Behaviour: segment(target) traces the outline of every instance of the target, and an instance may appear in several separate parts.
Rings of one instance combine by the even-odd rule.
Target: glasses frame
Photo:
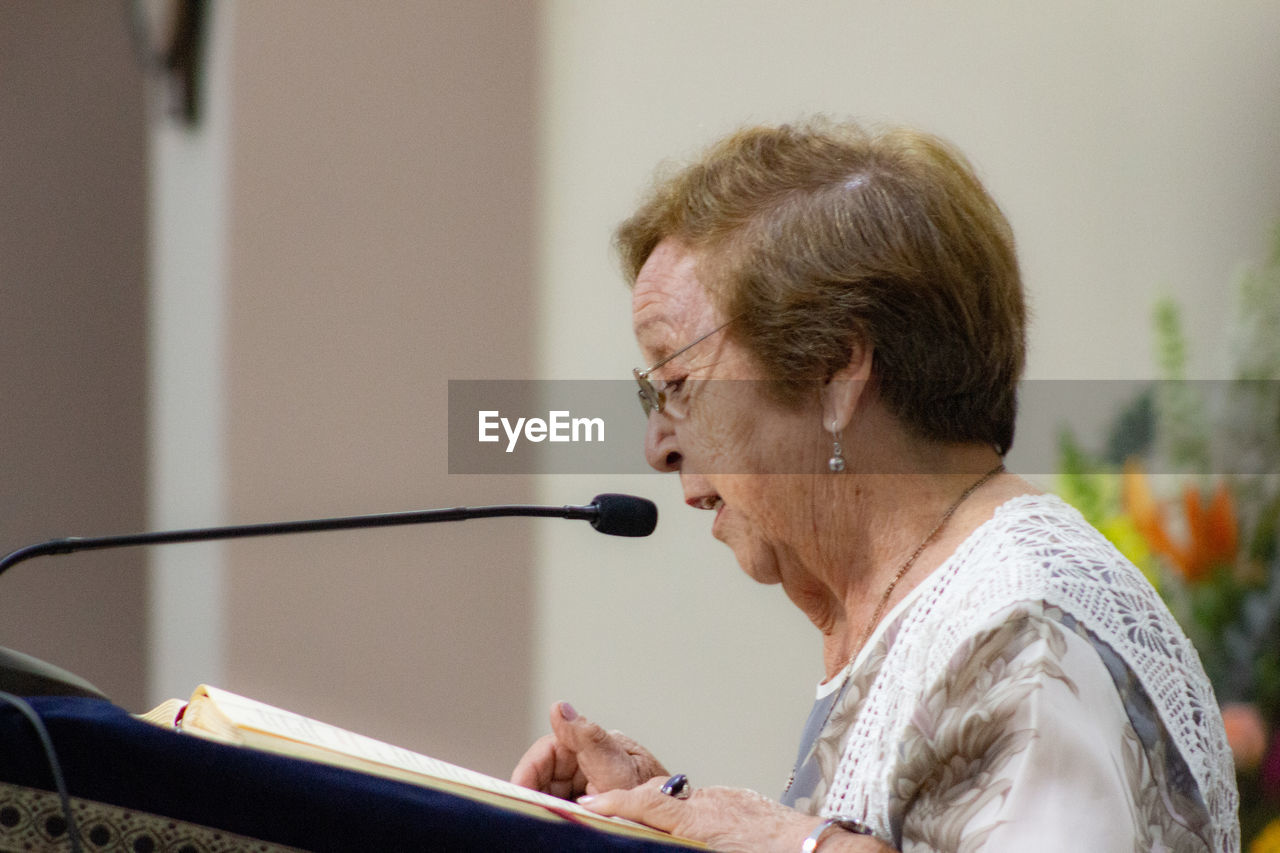
[[[736,318],[731,319],[701,336],[643,370],[637,368],[633,369],[633,375],[638,385],[638,397],[646,418],[654,411],[661,413],[665,411],[666,399],[665,390],[660,390],[653,385],[649,378],[653,372],[730,325]]]

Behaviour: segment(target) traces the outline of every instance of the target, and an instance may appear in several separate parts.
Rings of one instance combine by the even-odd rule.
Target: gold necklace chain
[[[981,487],[1004,470],[1004,464],[1000,463],[967,488],[946,510],[918,546],[897,571],[885,590],[862,634],[860,639],[842,668],[846,670],[866,644],[881,618],[895,588],[939,531],[964,502]],[[826,727],[840,698],[837,694],[815,736],[819,736]],[[793,784],[803,758],[801,758],[792,770],[783,793],[788,792]],[[846,682],[850,674],[846,672],[845,678]],[[844,692],[842,683],[840,693]]]
[[[870,637],[881,618],[895,588],[942,527],[966,500],[980,487],[1005,469],[1002,462],[971,485],[949,506],[934,526],[898,570],[886,588],[859,641],[845,663],[846,668],[860,652]]]

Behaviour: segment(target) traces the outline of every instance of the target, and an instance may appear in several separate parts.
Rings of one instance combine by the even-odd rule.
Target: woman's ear
[[[848,363],[829,378],[822,391],[824,420],[823,427],[833,432],[841,432],[848,426],[859,406],[866,402],[872,373],[873,348],[860,342],[854,342]]]

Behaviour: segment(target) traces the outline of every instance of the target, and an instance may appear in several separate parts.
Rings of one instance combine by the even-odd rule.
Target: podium
[[[677,844],[618,835],[557,818],[542,819],[433,790],[352,771],[209,741],[139,721],[126,711],[101,699],[45,696],[28,699],[47,729],[64,776],[84,849],[198,853],[232,851],[549,851],[669,851],[689,849]],[[0,707],[0,849],[70,850],[65,822],[46,753],[31,722],[15,708],[4,703]]]

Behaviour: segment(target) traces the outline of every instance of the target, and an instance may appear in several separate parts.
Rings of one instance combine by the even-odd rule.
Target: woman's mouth
[[[711,531],[714,538],[721,539],[719,527],[725,504],[722,498],[714,493],[686,500],[689,505],[697,509],[714,510],[715,514]]]
[[[709,510],[719,510],[723,505],[723,500],[717,495],[712,494],[703,496],[686,499],[686,504],[696,509]]]

